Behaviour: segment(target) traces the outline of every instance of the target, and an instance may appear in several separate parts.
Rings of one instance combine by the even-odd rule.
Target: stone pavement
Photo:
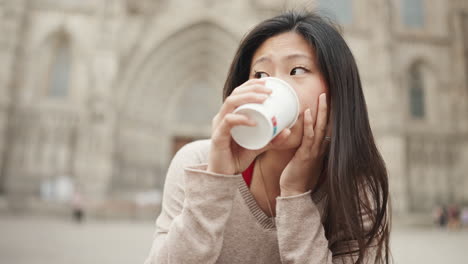
[[[152,222],[136,222],[93,220],[80,225],[64,219],[34,216],[22,216],[0,215],[0,263],[11,264],[95,264],[118,264],[143,263],[150,246],[154,229]],[[456,232],[432,228],[404,227],[394,227],[392,242],[393,254],[396,264],[438,264],[442,263],[461,264],[468,263],[468,229]]]

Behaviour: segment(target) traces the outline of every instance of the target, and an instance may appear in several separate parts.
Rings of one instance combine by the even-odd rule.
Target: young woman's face
[[[281,149],[296,148],[300,146],[302,140],[303,130],[303,114],[306,109],[310,108],[314,119],[316,119],[319,94],[323,93],[327,93],[327,88],[315,62],[316,60],[314,50],[302,36],[294,32],[287,32],[272,37],[266,40],[256,51],[253,56],[250,71],[250,79],[268,77],[277,77],[289,83],[295,90],[299,98],[300,104],[300,115],[298,120],[291,129],[291,134],[286,143],[281,146]]]

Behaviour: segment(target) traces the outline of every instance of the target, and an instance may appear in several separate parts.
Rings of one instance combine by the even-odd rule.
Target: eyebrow
[[[309,56],[305,54],[299,53],[293,53],[295,54],[291,54],[284,57],[284,60],[291,60],[299,58],[304,58],[312,61],[312,58]],[[272,61],[270,57],[271,56],[265,55],[267,56],[263,56],[256,60],[252,65],[253,66],[254,66],[259,63],[267,61],[271,62]]]
[[[267,61],[271,62],[271,58],[268,56],[263,56],[261,57],[255,61],[252,65],[252,67],[259,63],[266,61]]]

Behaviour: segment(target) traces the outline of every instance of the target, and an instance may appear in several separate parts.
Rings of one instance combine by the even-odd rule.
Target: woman
[[[383,161],[374,143],[356,63],[346,43],[334,27],[315,14],[289,12],[260,23],[243,39],[232,63],[224,88],[224,103],[213,120],[211,140],[197,141],[182,148],[173,159],[167,174],[161,213],[156,222],[156,231],[152,249],[146,263],[370,263],[389,263],[388,192],[387,172]],[[284,130],[266,147],[257,151],[243,149],[232,140],[229,129],[238,125],[255,126],[254,122],[241,115],[232,114],[233,110],[242,104],[263,102],[270,93],[261,78],[271,76],[285,80],[295,89],[300,99],[301,115],[292,128]]]

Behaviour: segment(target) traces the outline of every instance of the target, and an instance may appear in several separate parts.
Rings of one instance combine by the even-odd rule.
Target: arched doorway
[[[134,191],[162,187],[166,170],[176,144],[180,144],[180,138],[187,140],[208,137],[212,118],[221,104],[222,88],[225,77],[236,46],[236,39],[230,34],[216,25],[208,22],[201,22],[174,33],[160,44],[148,55],[131,81],[131,87],[124,87],[127,91],[124,102],[119,110],[118,122],[116,134],[116,149],[115,160],[116,168],[112,183],[112,189],[117,192],[126,191]]]

